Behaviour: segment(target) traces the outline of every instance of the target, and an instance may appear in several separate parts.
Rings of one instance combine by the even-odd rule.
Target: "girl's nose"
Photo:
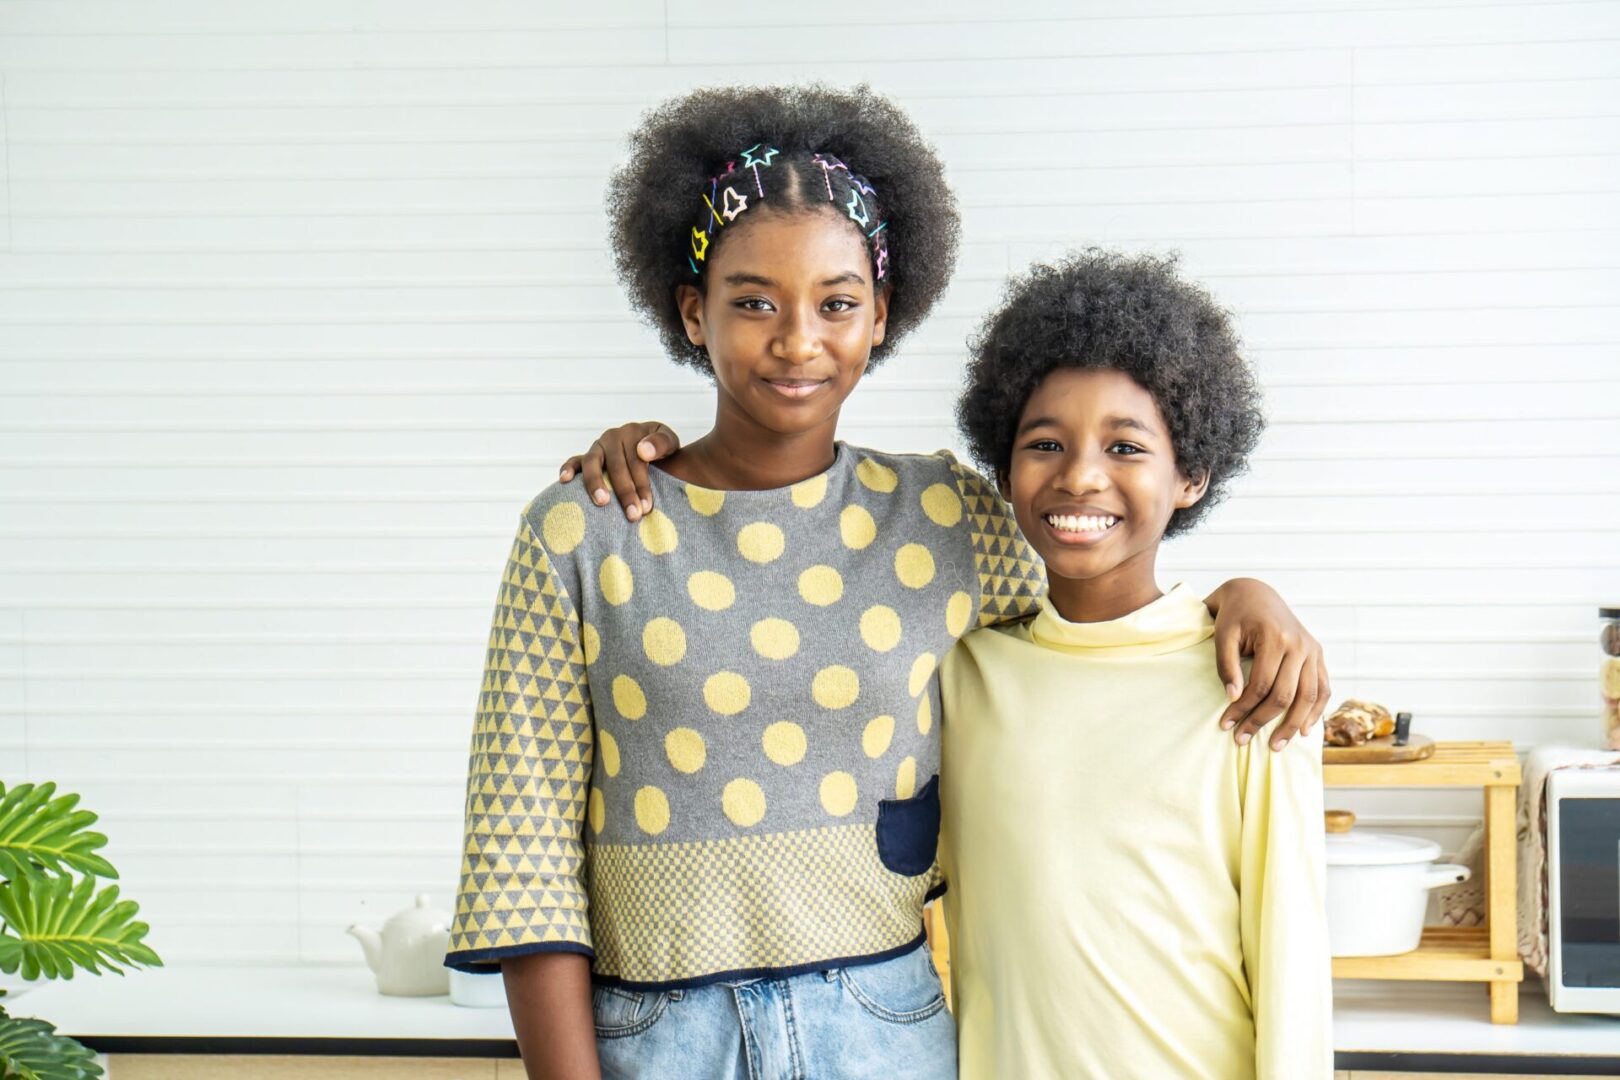
[[[773,343],[773,353],[779,358],[791,364],[801,365],[815,359],[821,355],[822,347],[819,337],[814,331],[808,320],[801,316],[789,316]]]

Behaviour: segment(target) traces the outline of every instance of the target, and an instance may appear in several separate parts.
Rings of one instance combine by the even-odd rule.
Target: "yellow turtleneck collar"
[[[1214,619],[1202,600],[1183,584],[1177,584],[1157,600],[1119,619],[1090,623],[1070,622],[1057,612],[1048,596],[1041,596],[1039,613],[1030,625],[1029,633],[1034,643],[1056,651],[1102,658],[1161,655],[1184,649],[1210,638],[1214,630]]]

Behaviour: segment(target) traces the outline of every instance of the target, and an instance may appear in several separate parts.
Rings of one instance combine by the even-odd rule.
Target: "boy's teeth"
[[[1048,515],[1046,519],[1055,528],[1068,532],[1101,532],[1113,526],[1119,520],[1113,516]]]

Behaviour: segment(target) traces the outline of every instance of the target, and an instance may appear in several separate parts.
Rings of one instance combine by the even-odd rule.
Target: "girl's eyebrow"
[[[1105,423],[1111,427],[1136,429],[1150,435],[1157,435],[1156,431],[1149,425],[1132,417],[1120,416],[1110,416],[1105,419]]]
[[[778,283],[773,279],[761,275],[744,272],[738,272],[725,276],[724,283],[731,286],[746,285],[754,285],[764,287],[775,287]],[[834,277],[819,282],[819,287],[828,287],[851,282],[865,285],[865,277],[854,271],[847,271]]]

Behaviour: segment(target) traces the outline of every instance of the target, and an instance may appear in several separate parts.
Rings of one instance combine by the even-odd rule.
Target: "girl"
[[[939,162],[902,111],[874,94],[809,87],[701,90],[656,109],[631,138],[631,155],[609,189],[616,258],[634,305],[657,326],[672,357],[714,377],[715,427],[650,473],[633,521],[587,513],[599,485],[557,484],[524,510],[497,607],[471,754],[462,881],[448,964],[502,971],[530,1076],[730,1076],[954,1077],[955,1033],[922,941],[921,905],[940,889],[936,662],[970,626],[1029,614],[1044,586],[1040,569],[992,487],[947,456],[890,455],[837,442],[838,411],[861,377],[933,306],[954,264],[958,217]],[[1269,590],[1240,586],[1249,625],[1293,622]],[[1317,687],[1316,655],[1289,654],[1281,681]],[[1242,633],[1227,604],[1222,635],[1235,660]]]

